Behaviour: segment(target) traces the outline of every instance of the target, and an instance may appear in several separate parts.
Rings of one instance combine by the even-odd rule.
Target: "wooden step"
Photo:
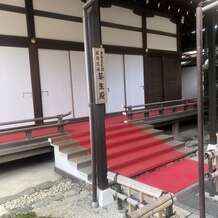
[[[12,147],[8,147],[8,148],[4,146],[4,148],[1,148],[0,146],[0,156],[1,156],[17,153],[30,150],[46,147],[50,147],[50,143],[47,141],[43,141],[45,142],[33,143],[21,145],[16,145],[16,144]]]
[[[67,155],[67,158],[70,159],[74,158],[88,154],[88,150],[87,149],[80,146],[73,146],[75,147],[71,147],[63,149],[61,152]]]
[[[78,169],[84,168],[90,166],[91,164],[91,155],[82,155],[84,156],[80,156],[75,158],[70,158],[69,161],[71,161],[77,168]]]
[[[0,163],[4,163],[25,158],[37,155],[48,153],[53,151],[53,147],[49,146],[50,147],[44,147],[36,149],[26,150],[25,150],[21,152],[11,154],[11,153],[7,155],[1,156],[0,161]]]

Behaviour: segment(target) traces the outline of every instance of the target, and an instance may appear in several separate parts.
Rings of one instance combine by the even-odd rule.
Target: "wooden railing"
[[[142,183],[132,179],[112,172],[108,172],[108,180],[111,181],[115,188],[112,188],[111,190],[114,196],[118,198],[118,209],[123,209],[119,205],[121,201],[128,203],[128,217],[136,218],[143,217],[149,217],[157,214],[158,218],[166,217],[170,217],[174,215],[173,209],[173,205],[177,198],[171,193],[167,193],[162,190]]]
[[[179,99],[181,100],[177,100],[160,102],[153,103],[141,105],[137,105],[133,106],[131,105],[127,106],[123,106],[123,107],[125,110],[122,114],[127,116],[127,118],[126,122],[139,120],[149,118],[149,116],[151,112],[155,112],[155,114],[153,117],[157,116],[161,116],[166,115],[163,113],[167,110],[171,110],[172,111],[171,114],[182,112],[182,113],[186,113],[187,111],[194,110],[196,111],[197,106],[197,102],[196,99]],[[141,114],[143,113],[144,116],[141,118],[134,118],[134,115]],[[183,107],[183,111],[180,111],[180,108]]]
[[[10,128],[0,130],[0,136],[3,135],[13,134],[14,133],[25,132],[26,138],[27,139],[31,139],[32,137],[32,132],[35,130],[48,128],[53,127],[57,127],[57,131],[60,133],[63,133],[64,131],[64,125],[69,122],[62,119],[68,116],[72,113],[70,112],[69,112],[65,114],[60,114],[60,115],[44,117],[32,119],[17,120],[17,121],[6,122],[0,123],[0,126],[5,126],[17,124],[22,124],[30,122],[43,121],[49,121],[50,119],[51,123],[49,124],[36,125],[28,126],[21,126],[18,128]]]

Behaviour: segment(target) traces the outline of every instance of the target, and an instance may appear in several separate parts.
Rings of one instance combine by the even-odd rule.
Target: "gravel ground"
[[[83,184],[84,185],[79,185],[67,179],[62,179],[56,182],[47,182],[40,185],[36,187],[26,190],[18,195],[0,199],[1,205],[13,213],[23,213],[33,211],[39,216],[46,216],[58,218],[98,218],[119,218],[124,217],[124,211],[118,211],[116,203],[107,206],[102,208],[100,207],[95,209],[91,208],[92,196],[90,190],[90,186]]]

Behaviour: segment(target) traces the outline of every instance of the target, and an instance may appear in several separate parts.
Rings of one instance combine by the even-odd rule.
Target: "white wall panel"
[[[162,17],[158,16],[153,16],[155,17],[148,18],[150,17],[146,18],[147,28],[148,29],[156,30],[175,34],[177,33],[177,27],[175,23],[171,22],[169,18]]]
[[[47,18],[35,16],[35,20],[36,36],[40,38],[52,39],[61,40],[83,42],[83,27],[82,23],[67,21],[60,20],[56,19]]]
[[[26,16],[23,14],[11,12],[4,11],[0,11],[0,34],[8,35],[21,36],[27,36],[27,35]]]
[[[82,8],[84,4],[81,0],[33,0],[33,5],[34,9],[46,11],[63,14],[67,15],[76,16],[82,17]]]
[[[43,111],[43,116],[51,116],[65,113],[73,110],[72,103],[72,98],[71,79],[70,72],[69,53],[66,51],[49,50],[39,49],[39,59],[40,75],[42,95]],[[73,116],[72,113],[68,118]]]
[[[142,33],[140,32],[131,31],[118,29],[105,27],[101,27],[102,33],[102,40],[103,44],[110,45],[125,46],[142,48]]]
[[[31,85],[30,70],[28,49],[24,48],[0,47],[0,90],[0,100],[1,104],[0,111],[0,122],[15,121],[15,120],[30,119],[34,118],[33,106],[32,91]]]
[[[74,112],[75,118],[88,116],[89,114],[88,98],[87,83],[86,73],[85,64],[85,56],[84,52],[72,51],[70,51],[70,58],[71,66],[72,80],[73,92]]]
[[[106,80],[106,82],[108,90],[108,102],[106,105],[106,112],[109,113],[121,111],[123,110],[122,105],[126,104],[125,103],[124,84],[124,76],[123,59],[123,55],[111,54],[106,54],[105,59]]]
[[[144,104],[144,73],[143,60],[143,56],[137,55],[125,55],[125,69],[126,89],[126,95],[127,105],[139,105]]]
[[[113,6],[109,8],[101,8],[101,21],[111,22],[112,23],[119,24],[136,27],[142,27],[141,16],[134,14],[132,10],[119,7],[115,6]]]
[[[182,98],[186,99],[195,98],[197,97],[197,67],[188,67],[186,68],[182,68]]]
[[[177,39],[174,37],[165,36],[161,35],[153,34],[148,33],[147,36],[147,48],[150,49],[166,50],[171,51],[177,51]]]
[[[13,0],[0,0],[0,3],[10,5],[22,7],[26,7],[25,6],[24,0],[15,0],[17,1]]]

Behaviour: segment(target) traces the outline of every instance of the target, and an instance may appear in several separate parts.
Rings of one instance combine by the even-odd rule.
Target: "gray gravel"
[[[89,186],[84,184],[83,185],[79,185],[67,179],[63,179],[55,183],[47,182],[35,187],[28,189],[21,193],[17,195],[10,198],[0,199],[4,203],[0,205],[14,213],[23,213],[33,211],[39,216],[48,216],[58,218],[83,218],[87,217],[94,218],[105,218],[103,217],[112,218],[120,218],[124,216],[124,211],[118,211],[117,209],[116,202],[103,208],[100,207],[92,210],[91,205],[92,197]],[[7,199],[11,199],[9,201],[5,202]]]

